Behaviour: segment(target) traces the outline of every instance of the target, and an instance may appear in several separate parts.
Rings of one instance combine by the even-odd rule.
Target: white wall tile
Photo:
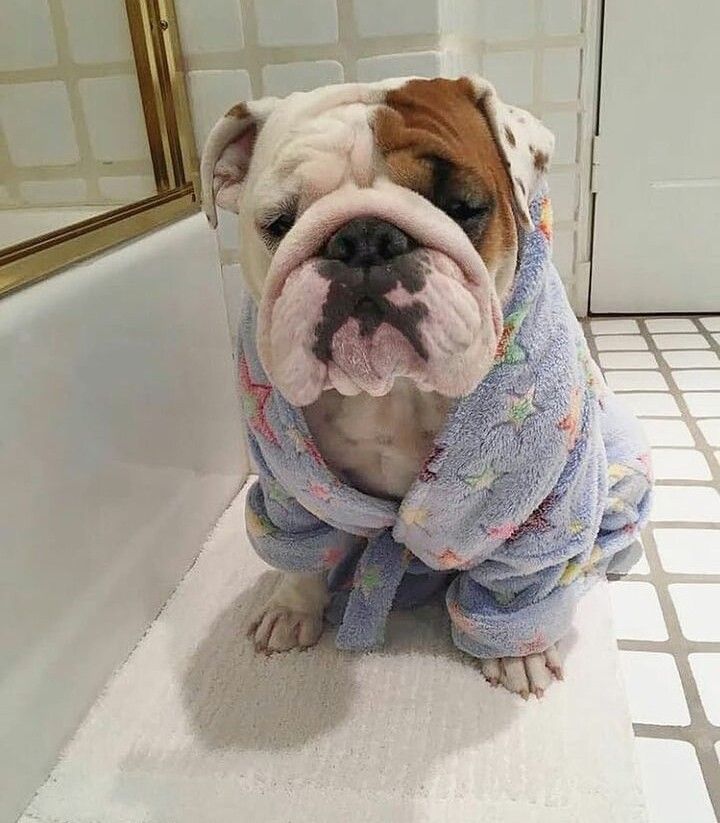
[[[0,14],[0,71],[11,71],[55,65],[57,61],[57,54],[49,8],[47,0],[4,0]]]
[[[332,60],[294,62],[283,64],[270,64],[263,67],[262,73],[264,94],[283,97],[295,91],[307,91],[321,86],[343,82],[343,67],[339,62]]]
[[[605,378],[607,383],[610,388],[616,391],[668,391],[668,386],[663,375],[656,371],[610,371],[605,373]]]
[[[234,213],[226,210],[218,210],[218,221],[217,232],[218,242],[221,249],[226,252],[235,251],[239,251],[240,245],[240,240],[238,216]]]
[[[9,205],[15,202],[15,198],[11,195],[10,191],[6,185],[0,185],[0,205]]]
[[[560,102],[571,102],[576,100],[579,94],[580,72],[580,48],[561,48],[545,49],[543,57],[543,96],[545,101]]]
[[[63,0],[62,6],[66,23],[71,54],[74,61],[81,64],[133,60],[133,55],[125,4],[114,0]]]
[[[66,85],[61,81],[46,81],[41,82],[7,85],[0,87],[2,125],[7,139],[9,153],[14,164],[18,166],[47,165],[63,165],[75,163],[80,159]]]
[[[682,574],[720,574],[720,530],[693,528],[657,528],[652,531],[662,565],[667,572]]]
[[[133,175],[131,176],[108,176],[99,178],[98,183],[101,194],[110,201],[122,203],[128,203],[143,199],[156,193],[157,189],[154,178],[148,175]]]
[[[690,414],[696,417],[709,417],[716,416],[720,417],[720,393],[716,392],[689,392],[683,394],[683,398],[688,407]]]
[[[196,0],[175,0],[175,6],[178,18],[178,24],[183,54],[194,55],[242,49],[244,45],[244,36],[240,0],[213,0],[209,2],[201,3]]]
[[[663,350],[686,349],[698,349],[709,348],[710,344],[701,334],[696,333],[694,334],[653,334],[652,337],[656,345]]]
[[[298,0],[256,0],[255,7],[258,29],[258,42],[264,46],[288,46],[321,44],[338,42],[338,20],[335,0],[302,0],[302,11],[298,13]]]
[[[87,182],[81,178],[67,178],[63,179],[53,180],[22,181],[19,186],[22,197],[27,203],[41,205],[49,205],[86,202],[87,198]]]
[[[106,161],[132,160],[149,158],[149,150],[141,100],[136,75],[119,75],[110,77],[84,78],[78,81],[78,88],[81,99],[93,155],[97,160]]]
[[[549,172],[548,181],[552,202],[554,217],[556,221],[574,220],[577,206],[577,173],[571,169],[566,171]]]
[[[484,0],[484,21],[483,38],[490,41],[530,39],[534,34],[535,28],[535,0]]]
[[[669,585],[670,594],[676,609],[681,628],[684,635],[688,640],[720,642],[720,584],[707,583],[677,583]]]
[[[639,652],[620,650],[619,655],[619,662],[625,685],[632,721],[636,723],[645,723],[662,725],[685,726],[690,725],[690,718],[679,674],[673,656],[666,653]]]
[[[599,357],[599,363],[604,370],[610,368],[625,369],[638,369],[657,368],[658,364],[654,355],[648,351],[616,351],[612,352],[600,352]]]
[[[427,51],[425,52],[411,52],[385,55],[359,59],[357,63],[357,77],[360,82],[370,82],[388,78],[409,76],[432,77],[437,76],[441,70],[441,53],[436,51]]]
[[[235,104],[253,98],[249,73],[244,70],[218,70],[216,71],[192,71],[188,73],[188,89],[192,112],[193,124],[198,152],[201,152],[206,138],[211,128],[220,117]]]
[[[544,29],[546,34],[553,35],[569,35],[578,34],[581,29],[582,10],[580,0],[544,0]]]
[[[691,391],[720,390],[720,369],[709,369],[705,370],[675,370],[671,372],[674,380],[681,391]]]
[[[645,418],[640,421],[644,434],[651,446],[665,446],[688,447],[694,446],[694,440],[686,424],[682,420],[666,419],[649,419]]]
[[[358,34],[362,37],[372,37],[397,35],[430,34],[438,32],[440,28],[440,3],[436,0],[414,0],[410,3],[405,0],[354,0],[353,7]]]
[[[542,122],[552,131],[556,138],[555,151],[553,159],[554,164],[567,164],[576,162],[577,146],[577,135],[578,117],[575,112],[558,111],[560,112],[549,112],[543,115]]]
[[[652,393],[633,392],[623,394],[623,401],[631,410],[635,415],[642,416],[675,417],[679,417],[681,413],[676,401],[670,394],[660,393]]]
[[[684,821],[695,823],[717,823],[715,818],[693,745],[686,741],[640,737],[635,740],[645,796],[648,806],[650,823],[678,823]]]
[[[720,368],[720,360],[715,352],[704,350],[692,351],[694,350],[680,350],[664,352],[663,357],[671,368]]]
[[[237,343],[238,331],[241,307],[244,291],[243,277],[241,266],[236,264],[222,266],[223,291],[227,310],[228,324],[234,348]]]
[[[651,583],[625,581],[612,583],[609,588],[616,635],[619,639],[666,640],[668,636],[655,588]]]
[[[720,726],[720,654],[693,653],[689,655],[689,660],[700,694],[702,703],[709,722],[716,726]]]
[[[442,32],[453,34],[459,31],[471,36],[485,37],[484,5],[478,0],[446,0],[440,4],[440,15]]]
[[[713,523],[720,522],[720,494],[717,489],[708,487],[657,485],[654,491],[654,501],[651,513],[652,522],[664,522],[679,521],[693,523]]]
[[[526,108],[531,105],[533,98],[533,66],[534,56],[532,51],[528,50],[505,52],[493,52],[485,54],[484,63],[484,71],[486,76],[495,86],[501,98],[508,103]]]
[[[698,480],[702,481],[711,480],[712,476],[707,461],[701,452],[693,449],[679,448],[652,448],[652,455],[653,472],[656,479],[661,480],[667,479],[672,480]]]

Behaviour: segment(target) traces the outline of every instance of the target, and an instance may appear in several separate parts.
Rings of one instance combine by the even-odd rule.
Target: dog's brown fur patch
[[[465,77],[458,80],[412,80],[399,89],[388,92],[384,106],[378,110],[374,123],[376,142],[385,159],[389,175],[394,182],[430,197],[433,180],[433,162],[427,158],[440,157],[452,164],[459,187],[495,203],[493,212],[479,235],[471,238],[490,271],[517,245],[517,233],[512,207],[512,195],[509,176],[485,115],[477,104],[472,84]]]

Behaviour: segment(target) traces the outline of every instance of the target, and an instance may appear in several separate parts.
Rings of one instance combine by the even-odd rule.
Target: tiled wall
[[[558,144],[551,180],[556,216],[555,258],[577,312],[584,313],[587,305],[587,261],[590,141],[593,127],[597,25],[596,0],[213,0],[201,4],[194,0],[175,0],[180,25],[198,146],[218,116],[238,100],[272,94],[279,95],[324,84],[413,74],[427,76],[481,72],[496,84],[502,96],[539,114],[557,136]],[[219,236],[232,325],[239,270],[234,224],[225,214]]]
[[[124,0],[2,0],[0,15],[0,111],[2,119],[0,138],[0,207],[123,203],[154,194],[155,188],[126,15]]]

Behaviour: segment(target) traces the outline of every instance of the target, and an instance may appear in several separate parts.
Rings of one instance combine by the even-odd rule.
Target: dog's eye
[[[492,206],[487,203],[480,203],[463,200],[454,200],[447,204],[445,208],[446,213],[454,220],[459,223],[467,223],[471,221],[478,221],[486,217],[490,213]]]
[[[271,238],[278,241],[282,239],[290,230],[296,221],[296,214],[292,212],[287,212],[278,216],[274,220],[263,227],[263,231]]]

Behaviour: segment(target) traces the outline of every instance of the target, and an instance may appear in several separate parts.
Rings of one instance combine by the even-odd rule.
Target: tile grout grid
[[[670,416],[687,427],[693,442],[681,445],[677,442],[652,443],[652,431],[647,431],[652,446],[661,446],[664,453],[686,453],[691,449],[703,456],[709,469],[704,480],[674,477],[672,470],[656,481],[658,488],[673,487],[681,495],[683,489],[708,488],[717,494],[720,487],[720,442],[712,444],[696,418],[720,419],[720,335],[711,331],[720,332],[720,318],[638,318],[594,319],[584,322],[586,336],[593,356],[606,374],[610,371],[609,384],[622,396],[640,393],[644,396],[671,397],[679,409]],[[685,725],[633,720],[634,733],[639,740],[682,741],[693,746],[709,798],[699,798],[699,804],[711,815],[709,803],[713,804],[716,819],[720,820],[720,726],[711,723],[709,702],[718,700],[718,695],[703,694],[690,661],[690,654],[713,655],[720,675],[720,621],[706,614],[704,620],[716,624],[711,639],[690,639],[683,632],[682,617],[672,596],[672,587],[679,584],[690,586],[713,584],[717,587],[715,610],[720,609],[720,566],[712,573],[683,573],[663,567],[655,535],[656,531],[685,530],[712,531],[720,538],[720,523],[717,518],[702,521],[665,519],[663,512],[657,512],[643,535],[647,566],[621,578],[626,583],[651,584],[656,592],[667,635],[665,640],[626,637],[622,630],[617,633],[620,652],[650,653],[657,659],[658,653],[671,654],[678,673],[690,720]],[[714,391],[717,405],[706,414],[693,415],[684,394]],[[637,411],[639,419],[649,430],[653,422],[670,420],[667,409],[651,408]],[[664,810],[649,797],[653,823],[675,820],[672,810]],[[683,389],[676,379],[679,373],[697,373],[701,372],[710,377],[691,388],[692,380]],[[672,367],[664,353],[685,351],[687,363],[696,365]],[[632,374],[646,376],[651,370],[661,381],[636,379],[634,388]],[[669,770],[651,783],[674,780]],[[614,345],[598,349],[598,339],[607,341],[617,338]],[[613,387],[613,375],[625,375],[617,386]],[[659,685],[648,680],[644,687],[651,691]],[[695,547],[688,543],[683,549],[689,557]],[[653,335],[662,335],[662,346]],[[708,353],[704,362],[699,352]],[[602,355],[623,355],[618,359]],[[716,708],[713,720],[719,723]],[[668,386],[661,389],[663,379]]]

